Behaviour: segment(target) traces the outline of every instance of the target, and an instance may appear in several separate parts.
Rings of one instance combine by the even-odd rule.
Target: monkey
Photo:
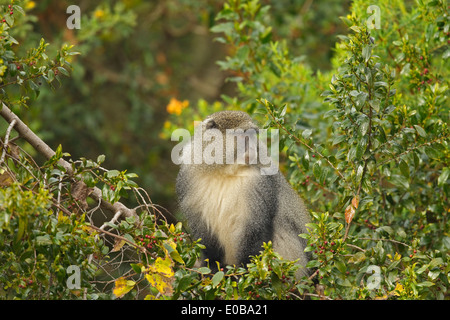
[[[209,260],[211,269],[216,269],[214,261],[227,265],[247,265],[251,260],[251,256],[259,255],[263,244],[272,241],[274,251],[287,260],[298,260],[299,267],[295,277],[307,276],[308,272],[305,266],[309,259],[309,253],[304,252],[306,240],[298,236],[302,233],[307,233],[306,224],[310,222],[309,214],[303,201],[278,169],[275,174],[262,174],[261,170],[264,165],[256,161],[249,143],[251,135],[245,136],[247,144],[241,149],[244,159],[240,163],[236,161],[238,156],[236,144],[229,148],[228,142],[247,132],[257,134],[260,130],[251,117],[244,111],[220,111],[210,115],[196,126],[202,137],[213,137],[221,143],[211,153],[217,161],[193,161],[194,157],[192,151],[206,150],[213,142],[205,139],[199,143],[195,143],[195,138],[188,141],[183,151],[186,162],[182,163],[176,181],[176,192],[180,209],[186,220],[192,236],[196,239],[201,238],[201,242],[205,247],[202,258]],[[218,139],[222,134],[226,139]],[[234,137],[230,132],[237,133]]]

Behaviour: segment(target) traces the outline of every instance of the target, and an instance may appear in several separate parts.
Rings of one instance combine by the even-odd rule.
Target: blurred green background
[[[172,98],[189,103],[188,108],[196,107],[200,98],[210,104],[220,100],[223,93],[233,97],[235,91],[234,84],[225,80],[230,75],[220,69],[216,62],[223,59],[228,53],[229,48],[213,39],[217,36],[209,31],[224,1],[199,0],[125,0],[77,1],[44,0],[40,1],[23,1],[28,16],[15,31],[14,37],[21,43],[21,48],[37,46],[42,37],[51,44],[47,50],[49,56],[65,43],[75,45],[74,50],[81,53],[72,60],[73,70],[71,78],[64,78],[61,85],[51,88],[43,84],[39,98],[28,102],[31,111],[25,113],[25,119],[34,131],[54,149],[60,144],[75,160],[81,157],[95,160],[100,153],[106,155],[104,166],[109,169],[126,170],[137,173],[139,177],[136,182],[148,191],[153,201],[172,211],[176,211],[174,192],[175,179],[178,169],[170,160],[171,149],[175,143],[160,133],[169,115],[167,108]],[[349,1],[276,0],[260,2],[271,5],[270,14],[267,18],[273,29],[273,39],[287,41],[292,54],[301,57],[315,72],[330,70],[336,35],[346,33],[346,28],[339,18],[349,12]],[[69,5],[78,5],[81,10],[81,29],[70,30],[66,26],[67,15],[66,10]]]

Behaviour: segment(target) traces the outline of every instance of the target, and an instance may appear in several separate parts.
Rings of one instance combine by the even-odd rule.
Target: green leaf
[[[425,146],[425,152],[427,156],[433,159],[435,159],[439,160],[441,153],[439,149],[434,146]]]
[[[446,168],[443,168],[442,172],[438,179],[438,184],[439,186],[443,186],[446,181],[448,180],[450,173],[450,168],[448,167],[444,167]]]
[[[61,67],[57,67],[58,71],[62,74],[68,77],[71,75],[69,73],[65,68]]]
[[[142,271],[142,265],[143,267],[142,263],[136,264],[131,263],[130,265],[134,271],[138,274],[140,274]]]
[[[120,172],[117,170],[109,170],[106,175],[108,177],[106,178],[111,178],[116,177],[120,175]]]
[[[314,165],[313,168],[313,172],[314,176],[318,179],[320,178],[322,169],[321,168],[321,161],[317,161]]]
[[[225,22],[227,23],[223,23],[213,26],[210,30],[211,32],[216,33],[220,33],[222,32],[226,34],[230,34],[234,29],[234,23],[232,22]]]
[[[130,242],[134,244],[135,244],[134,238],[129,234],[125,234],[122,236]],[[122,223],[125,222],[127,221],[122,221]]]
[[[433,282],[429,281],[423,281],[425,282],[418,283],[417,286],[420,287],[430,287],[436,285]]]
[[[278,298],[281,298],[281,296],[283,292],[283,285],[281,281],[278,276],[274,273],[272,273],[271,276],[272,286],[277,294]]]
[[[360,180],[361,180],[364,169],[364,166],[363,165],[359,165],[357,170],[356,177],[356,183],[359,184]]]
[[[207,267],[201,267],[197,269],[199,270],[198,271],[203,274],[207,274],[211,273],[211,269],[210,269]]]
[[[308,139],[311,135],[312,134],[312,130],[311,129],[307,129],[302,132],[302,136],[304,139]]]
[[[370,100],[369,103],[372,108],[378,113],[380,110],[380,100],[376,99],[378,100]]]
[[[370,59],[371,55],[371,53],[372,49],[370,45],[365,46],[362,50],[362,56],[365,62],[366,62]]]
[[[342,142],[346,140],[347,138],[347,136],[345,135],[341,135],[334,137],[334,138],[332,142],[332,144],[333,146]]]
[[[340,261],[335,261],[335,265],[338,270],[343,274],[345,274],[346,270],[346,264],[344,262]]]
[[[305,156],[301,158],[302,165],[305,169],[307,172],[309,169],[309,155],[307,151],[305,155]]]
[[[249,54],[250,50],[249,46],[242,46],[237,50],[236,54],[236,58],[240,60],[241,61],[243,61],[247,59]]]
[[[221,282],[224,277],[224,272],[220,271],[218,272],[214,275],[212,279],[212,283],[213,287],[215,287]]]
[[[367,142],[368,140],[367,136],[363,136],[358,142],[356,149],[356,151],[355,155],[357,160],[361,159],[361,158],[365,151],[367,146]]]
[[[421,127],[417,125],[414,125],[414,127],[420,136],[424,137],[428,136],[427,135],[424,129]]]
[[[306,264],[306,268],[316,268],[320,266],[322,264],[317,260],[311,260]]]
[[[52,243],[52,242],[49,235],[47,234],[45,235],[36,237],[36,241],[37,245],[51,245]]]
[[[408,179],[403,176],[399,175],[392,175],[391,178],[391,182],[395,185],[400,187],[404,189],[409,189],[409,184]]]
[[[360,124],[359,128],[359,132],[361,136],[367,135],[366,134],[368,130],[370,121],[369,121],[368,117],[365,117],[363,122]]]
[[[185,276],[179,280],[178,285],[178,289],[180,292],[184,292],[190,285],[192,280],[190,276],[188,275]]]
[[[50,69],[47,74],[47,79],[48,83],[50,83],[55,79],[55,75],[53,70],[51,69]]]
[[[399,164],[399,167],[402,174],[405,178],[409,179],[410,177],[410,173],[408,164],[403,160],[401,160]]]

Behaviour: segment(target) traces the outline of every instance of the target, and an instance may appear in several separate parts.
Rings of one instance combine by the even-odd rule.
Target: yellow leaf
[[[130,291],[132,290],[135,285],[135,282],[130,280],[125,280],[122,276],[115,281],[115,288],[113,289],[113,293],[116,297],[120,298]]]
[[[171,257],[165,257],[167,258],[163,260],[162,258],[158,257],[155,262],[154,267],[155,272],[160,274],[166,277],[173,277],[174,275],[174,273],[172,269],[173,261],[169,258]]]
[[[116,239],[116,241],[115,241],[113,249],[112,248],[111,252],[116,252],[120,250],[126,242],[126,241],[120,239]]]
[[[400,296],[404,290],[403,286],[399,283],[397,283],[395,288],[391,294],[393,295]]]
[[[167,243],[172,249],[176,250],[176,245],[174,241],[172,240],[168,240],[164,242]]]
[[[164,248],[167,249],[171,249],[166,251],[166,255],[167,257],[167,253],[169,253],[170,257],[174,260],[182,264],[185,264],[179,253],[176,249],[176,245],[174,241],[170,240],[166,240],[168,241],[165,241],[164,246],[166,245],[170,248]]]
[[[68,223],[70,222],[70,218],[68,216],[64,215],[65,214],[61,211],[59,211],[58,214],[58,223],[64,224],[62,223]]]
[[[159,274],[149,274],[145,275],[145,277],[150,284],[152,286],[156,288],[161,294],[165,295],[169,295],[173,293],[173,289],[171,285],[171,279],[168,279],[164,277]]]

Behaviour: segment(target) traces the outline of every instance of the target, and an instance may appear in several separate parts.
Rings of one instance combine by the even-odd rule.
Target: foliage
[[[256,0],[229,0],[224,5],[211,30],[227,49],[228,56],[218,64],[226,72],[237,93],[223,93],[221,102],[199,99],[196,103],[171,95],[164,77],[165,57],[152,57],[151,50],[140,51],[149,65],[161,72],[156,82],[160,97],[166,98],[168,118],[157,138],[168,139],[175,127],[192,128],[192,121],[224,108],[243,109],[252,113],[267,127],[279,128],[282,169],[291,183],[308,202],[312,218],[308,233],[300,235],[308,241],[310,275],[295,280],[296,264],[282,259],[267,242],[247,266],[216,266],[201,266],[196,264],[203,246],[200,239],[191,239],[182,222],[168,221],[166,212],[135,182],[137,175],[127,171],[104,169],[106,156],[96,154],[95,162],[87,156],[70,162],[73,172],[69,173],[58,161],[71,156],[60,146],[53,157],[41,165],[19,145],[20,139],[7,131],[8,144],[2,143],[0,163],[0,293],[3,298],[38,299],[304,299],[448,299],[450,267],[449,202],[449,90],[448,7],[444,1],[421,1],[410,3],[381,1],[376,4],[381,10],[379,30],[365,23],[373,18],[363,1],[353,0],[350,14],[342,18],[350,33],[339,36],[330,71],[318,71],[298,53],[291,38],[279,39],[290,31],[274,21],[280,19],[280,5],[267,6]],[[0,43],[2,101],[23,117],[53,113],[69,113],[71,118],[80,113],[78,100],[69,111],[67,97],[58,102],[51,99],[67,86],[75,86],[85,102],[91,90],[84,77],[91,53],[109,46],[108,53],[116,49],[129,58],[122,44],[137,32],[137,8],[149,8],[147,3],[118,1],[114,6],[107,1],[94,6],[91,14],[83,17],[84,28],[70,36],[80,41],[73,52],[71,44],[53,48],[40,35],[34,44],[25,46],[18,39],[23,38],[36,16],[28,13],[37,5],[32,1],[2,2],[0,9],[3,15]],[[136,215],[118,219],[116,212],[109,212],[88,197],[95,186],[102,191],[103,200],[112,204],[131,199]],[[129,86],[137,86],[141,95],[148,92],[141,76],[145,69],[126,65],[125,79],[104,70],[103,76]],[[140,99],[131,94],[126,98],[133,102],[129,119],[145,118],[150,114]],[[68,288],[69,266],[80,267],[81,289]],[[168,26],[159,21],[166,33],[173,35],[180,31],[174,22]],[[155,9],[179,14],[178,9],[165,2]],[[47,109],[30,103],[34,99],[55,102]],[[97,109],[90,113],[92,132],[98,127]],[[107,129],[98,131],[98,138],[121,133]],[[136,121],[139,140],[146,134]],[[104,83],[99,71],[95,83]],[[202,21],[209,21],[209,14],[202,13]],[[187,1],[191,12],[199,8]],[[87,58],[75,60],[78,51]],[[70,84],[61,77],[71,75]],[[43,123],[35,122],[31,127],[39,128]],[[55,135],[63,129],[55,124]]]
[[[0,209],[2,213],[0,235],[0,258],[2,262],[0,271],[1,297],[9,299],[13,298],[28,299],[61,299],[73,297],[82,293],[76,290],[71,291],[66,284],[69,274],[67,268],[71,265],[77,265],[81,270],[82,288],[92,288],[88,280],[92,278],[96,269],[86,258],[98,248],[93,237],[88,231],[88,225],[85,221],[83,216],[73,215],[69,217],[63,214],[52,210],[51,196],[47,190],[40,188],[36,191],[25,190],[16,183],[12,183],[8,188],[0,189]]]
[[[230,44],[232,54],[220,63],[221,67],[234,73],[230,80],[238,82],[239,98],[222,97],[231,105],[266,115],[266,125],[281,129],[281,147],[287,156],[285,165],[290,173],[290,181],[309,202],[313,209],[310,233],[303,235],[308,241],[313,257],[309,264],[328,298],[359,299],[415,298],[442,299],[448,295],[449,274],[448,195],[449,179],[448,36],[449,26],[446,3],[442,2],[417,3],[406,8],[404,4],[381,2],[377,4],[382,9],[380,30],[365,23],[372,20],[365,3],[354,1],[351,14],[341,19],[350,27],[350,34],[340,36],[333,62],[335,69],[326,74],[314,73],[303,61],[292,56],[285,42],[272,41],[270,25],[265,24],[270,9],[255,1],[228,1],[218,16],[220,23],[211,29],[221,34],[218,41]],[[311,295],[315,289],[306,285]],[[296,286],[306,287],[301,281]]]

